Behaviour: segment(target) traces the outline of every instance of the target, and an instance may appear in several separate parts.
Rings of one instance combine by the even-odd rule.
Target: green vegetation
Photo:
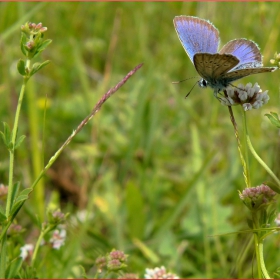
[[[221,106],[210,88],[202,89],[196,86],[186,100],[185,96],[199,78],[194,78],[179,84],[171,83],[198,75],[181,45],[172,22],[175,15],[191,15],[210,20],[220,30],[221,46],[234,38],[247,38],[258,43],[264,58],[264,66],[271,66],[269,61],[280,48],[279,32],[280,8],[279,3],[221,2],[74,2],[27,3],[1,2],[0,9],[0,120],[13,127],[17,102],[23,78],[17,71],[18,60],[24,58],[20,48],[21,26],[28,22],[41,23],[48,28],[44,38],[53,41],[33,62],[51,61],[28,81],[19,121],[18,134],[27,136],[15,153],[14,183],[20,181],[20,188],[30,188],[42,169],[78,125],[91,111],[100,98],[138,64],[145,63],[103,106],[97,114],[71,142],[35,188],[15,219],[25,230],[18,235],[8,236],[7,255],[12,259],[20,255],[20,248],[26,244],[35,245],[40,235],[41,222],[46,220],[48,211],[59,209],[64,213],[69,213],[66,224],[67,237],[64,245],[58,251],[48,246],[40,246],[34,264],[38,278],[80,278],[86,274],[88,278],[96,276],[95,259],[115,249],[124,251],[129,257],[127,271],[136,273],[143,278],[145,269],[163,265],[183,278],[248,278],[257,277],[252,233],[225,234],[248,229],[247,220],[250,214],[237,194],[246,187],[233,127],[226,106]],[[263,91],[269,90],[270,102],[258,110],[246,112],[250,138],[256,151],[276,175],[280,176],[279,159],[279,132],[264,115],[272,111],[279,113],[279,71],[257,75],[242,79],[239,83],[258,82]],[[279,235],[272,235],[265,241],[264,252],[266,267],[272,277],[279,266]],[[251,186],[257,186],[272,179],[249,152]],[[9,154],[2,140],[0,147],[0,184],[9,185]],[[242,107],[233,107],[243,147],[247,143],[242,130]],[[26,261],[21,277],[34,277],[35,273]],[[1,201],[1,206],[5,210],[5,203]]]

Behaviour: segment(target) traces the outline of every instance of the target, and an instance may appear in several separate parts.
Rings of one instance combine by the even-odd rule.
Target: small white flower
[[[32,244],[28,244],[24,245],[24,246],[20,248],[21,254],[20,252],[20,256],[24,261],[28,256],[30,254],[32,254],[34,247]]]
[[[259,87],[258,83],[255,83],[253,87],[253,88],[255,92],[259,92],[260,90],[260,85]]]
[[[157,267],[153,269],[148,269],[148,268],[145,270],[146,272],[144,276],[145,279],[179,279],[179,277],[175,274],[167,272],[164,266],[159,267],[161,268]]]
[[[252,106],[255,110],[256,109],[260,108],[263,104],[264,103],[260,100],[256,100],[253,104]]]
[[[245,101],[248,97],[247,91],[243,90],[239,90],[239,92],[238,97],[239,97],[241,101]]]
[[[227,90],[228,97],[233,97],[234,95],[234,89],[232,87],[228,87]]]
[[[251,110],[252,109],[252,105],[249,103],[245,103],[241,106],[243,106],[245,112],[246,111]]]
[[[51,240],[50,238],[50,243],[52,243],[53,244],[53,248],[58,250],[62,246],[65,244],[66,235],[66,231],[65,229],[61,229],[59,232],[59,230],[55,230],[53,233]]]

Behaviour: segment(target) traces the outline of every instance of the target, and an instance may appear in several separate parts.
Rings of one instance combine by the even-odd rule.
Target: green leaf
[[[265,114],[265,116],[267,116],[272,124],[276,126],[278,128],[280,128],[280,120],[278,114],[274,112],[269,112],[272,114]]]
[[[19,193],[19,195],[16,200],[17,201],[19,201],[19,197],[22,196],[29,196],[29,194],[34,190],[31,188],[27,188],[23,190]]]
[[[34,63],[31,70],[30,75],[31,76],[33,75],[42,68],[48,64],[49,64],[50,61],[48,60],[42,63]]]
[[[37,47],[36,52],[34,56],[34,57],[38,56],[41,52],[47,48],[47,46],[53,41],[50,39],[48,39],[44,41]]]
[[[28,266],[26,267],[21,269],[20,274],[19,272],[19,277],[22,279],[38,279],[38,278],[37,274],[36,269],[35,267]]]
[[[129,182],[126,186],[126,197],[127,217],[128,227],[130,230],[129,234],[134,238],[142,239],[144,235],[146,218],[144,209],[145,205],[143,200],[143,196],[141,193],[139,188],[133,182]]]
[[[20,182],[19,181],[15,183],[14,183],[13,187],[13,191],[12,195],[11,200],[14,201],[16,196],[17,196],[20,186]]]
[[[5,278],[8,279],[13,279],[18,278],[18,273],[20,268],[21,268],[23,260],[21,257],[17,257],[17,258],[10,262],[10,263],[7,268]]]
[[[25,201],[29,198],[29,195],[33,189],[31,188],[27,188],[20,192],[20,193],[16,199],[15,199],[11,212],[9,219],[11,216],[12,218],[16,216],[16,215],[23,205]]]
[[[5,220],[6,222],[7,218],[3,209],[2,208],[1,206],[0,209],[0,224],[2,224]]]
[[[81,265],[79,265],[80,269],[82,270],[82,274],[80,275],[84,278],[82,279],[88,279],[87,275],[86,274],[85,268]]]
[[[20,59],[17,64],[17,68],[19,73],[23,76],[27,75],[26,74],[25,69],[25,64],[24,60]]]
[[[26,45],[26,41],[27,39],[25,34],[23,34],[22,33],[21,38],[20,44],[22,53],[23,53],[26,57],[28,53],[25,46]]]
[[[39,49],[40,52],[47,48],[47,46],[51,44],[52,40],[50,39],[45,40],[40,46]]]
[[[19,137],[16,141],[14,149],[17,149],[23,141],[24,140],[26,136],[24,135],[23,135]]]
[[[4,132],[0,132],[4,143],[9,150],[9,148],[11,140],[11,131],[8,124],[5,122],[3,122],[4,128]]]

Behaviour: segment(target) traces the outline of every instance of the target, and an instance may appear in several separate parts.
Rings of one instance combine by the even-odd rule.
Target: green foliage
[[[278,114],[274,112],[271,112],[271,114],[265,114],[265,116],[267,116],[273,125],[277,127],[278,128],[280,128],[280,120]]]
[[[10,128],[7,123],[3,122],[4,127],[4,131],[2,132],[1,130],[0,133],[4,143],[8,150],[12,149],[12,145],[13,146],[11,142],[12,138],[11,140],[11,132]]]
[[[22,38],[19,47],[20,26],[27,21],[41,22],[48,27],[47,37],[54,42],[39,56],[31,69],[31,75],[40,69],[31,79],[33,87],[26,94],[34,93],[35,101],[32,106],[24,98],[18,134],[28,136],[16,151],[15,180],[20,180],[22,189],[14,193],[12,215],[18,214],[17,222],[27,230],[24,234],[8,238],[15,246],[8,252],[11,263],[8,275],[24,278],[64,278],[95,277],[94,261],[100,255],[104,255],[113,248],[120,249],[129,255],[128,272],[137,272],[143,278],[145,268],[163,265],[184,278],[252,278],[253,247],[246,247],[252,234],[222,236],[227,233],[247,229],[246,218],[251,214],[246,211],[236,192],[245,186],[234,133],[226,107],[222,107],[214,98],[211,90],[195,87],[189,97],[184,97],[198,78],[175,85],[170,82],[198,75],[193,65],[184,51],[174,29],[172,19],[177,15],[192,15],[211,20],[220,31],[221,45],[235,38],[248,38],[258,43],[264,56],[264,65],[269,67],[269,60],[279,48],[279,7],[278,3],[198,2],[111,2],[54,2],[50,3],[2,2],[0,10],[1,57],[0,94],[0,115],[5,124],[1,135],[5,145],[10,149],[10,132],[14,119],[14,110],[22,77],[26,75],[25,65],[21,62],[22,54],[27,55],[26,38]],[[143,61],[144,67],[134,76],[110,99],[67,148],[45,176],[43,202],[45,211],[50,201],[69,215],[66,243],[58,250],[52,248],[48,243],[41,247],[35,262],[36,271],[28,266],[18,271],[20,247],[29,242],[35,245],[39,235],[38,214],[35,210],[38,202],[30,192],[36,165],[33,149],[38,146],[40,155],[44,155],[40,162],[47,162],[105,92],[119,81],[128,71]],[[278,85],[279,71],[244,78],[241,82],[258,82],[263,90],[269,90],[270,100],[262,109],[248,112],[248,126],[254,147],[276,174],[280,174],[278,133],[263,115],[279,108]],[[268,271],[276,271],[278,264],[277,260],[279,236],[275,235],[267,239],[264,249]],[[255,160],[250,156],[252,186],[271,179]],[[0,170],[0,183],[8,183],[8,161],[5,146],[0,144],[1,161]],[[242,124],[240,108],[233,108],[239,128]],[[37,127],[29,116],[29,110],[36,111]],[[279,128],[279,120],[273,112],[269,118]],[[5,211],[0,211],[0,221],[6,222]],[[33,132],[41,141],[31,142]],[[41,51],[50,41],[46,40],[37,51]],[[26,198],[28,202],[19,210]]]
[[[21,267],[23,261],[22,258],[18,257],[11,261],[7,268],[6,274],[6,278],[9,279],[20,278],[18,273]],[[32,277],[26,277],[29,278],[34,278]]]

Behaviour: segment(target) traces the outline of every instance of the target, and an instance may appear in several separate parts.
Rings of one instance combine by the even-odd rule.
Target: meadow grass
[[[129,255],[128,271],[138,273],[142,278],[145,269],[163,265],[183,278],[252,278],[252,263],[254,259],[254,249],[250,242],[252,234],[218,235],[247,229],[247,212],[237,194],[245,185],[234,132],[227,109],[214,98],[212,90],[195,87],[189,97],[185,96],[198,78],[174,85],[173,82],[198,75],[181,45],[173,26],[173,18],[178,15],[191,15],[210,20],[220,30],[221,46],[234,38],[247,38],[257,42],[264,57],[264,65],[269,66],[269,61],[280,48],[279,33],[280,7],[278,3],[188,2],[93,2],[27,3],[1,2],[0,7],[0,46],[1,50],[0,111],[1,120],[13,126],[15,110],[22,79],[16,69],[16,63],[22,55],[19,45],[21,25],[28,21],[41,23],[49,29],[45,36],[53,41],[37,60],[48,60],[52,61],[30,80],[22,107],[18,133],[28,136],[16,154],[14,181],[21,181],[22,187],[29,187],[45,164],[109,88],[113,86],[138,64],[144,62],[143,66],[102,108],[65,150],[37,186],[19,214],[16,221],[27,230],[12,245],[9,254],[16,255],[25,243],[35,243],[40,233],[36,217],[45,218],[47,208],[61,208],[64,213],[69,212],[66,244],[59,250],[43,247],[35,264],[39,278],[81,277],[83,265],[89,278],[95,275],[94,260],[116,248]],[[263,90],[269,90],[270,102],[259,110],[251,110],[247,116],[251,139],[258,152],[275,173],[279,175],[279,134],[263,114],[279,110],[279,73],[275,72],[243,78],[241,83],[258,82]],[[275,235],[266,241],[264,254],[268,271],[273,272],[279,267],[279,236]],[[255,159],[250,156],[250,169],[252,186],[259,185],[270,178]],[[4,145],[0,145],[0,181],[7,185],[9,158]],[[234,106],[233,111],[242,136],[242,109]],[[82,221],[77,218],[81,210],[88,214]]]

